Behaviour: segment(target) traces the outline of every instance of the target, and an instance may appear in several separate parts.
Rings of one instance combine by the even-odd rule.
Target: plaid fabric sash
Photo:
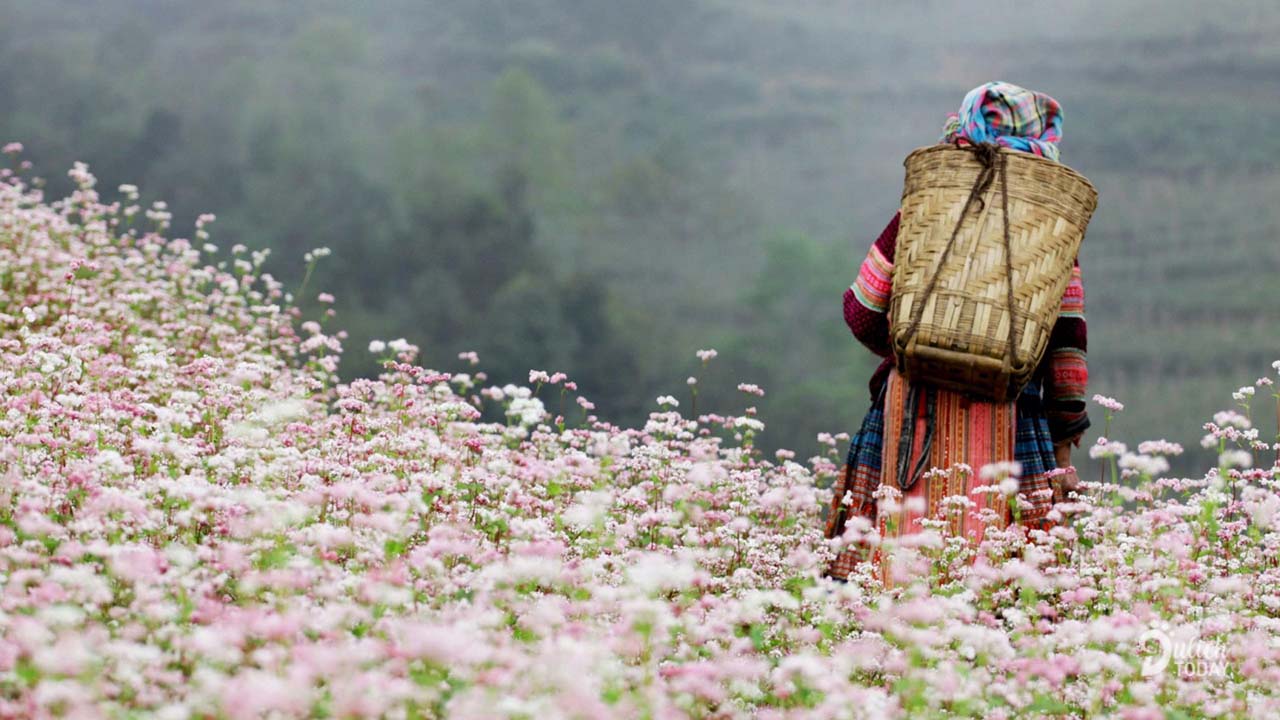
[[[972,90],[966,95],[958,113],[949,114],[941,142],[968,144],[992,143],[1015,150],[1032,153],[1056,161],[1060,158],[1058,146],[1062,133],[1062,114],[1060,104],[1050,96],[1004,82],[989,82]]]

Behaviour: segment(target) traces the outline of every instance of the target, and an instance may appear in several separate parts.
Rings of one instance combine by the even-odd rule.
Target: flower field
[[[548,718],[1273,717],[1280,713],[1280,482],[1271,468],[1273,449],[1251,426],[1249,403],[1270,409],[1273,385],[1264,378],[1205,426],[1220,465],[1195,479],[1160,478],[1177,446],[1160,440],[1130,449],[1106,440],[1094,447],[1080,498],[1059,506],[1062,523],[1050,533],[992,529],[977,550],[928,530],[896,548],[903,583],[885,591],[867,570],[841,585],[820,575],[837,548],[822,538],[822,513],[848,437],[821,437],[818,457],[764,456],[751,442],[764,426],[749,406],[766,389],[742,385],[742,407],[719,414],[696,410],[696,395],[662,396],[644,428],[623,429],[600,421],[569,378],[535,370],[526,387],[487,385],[474,354],[448,355],[452,374],[415,365],[419,349],[402,340],[377,344],[388,360],[378,380],[337,380],[343,337],[331,312],[306,320],[282,285],[261,269],[266,253],[210,245],[207,215],[191,240],[170,238],[165,207],[138,208],[132,187],[108,205],[83,165],[71,170],[79,191],[53,202],[18,171],[16,146],[7,146],[0,198],[0,718]],[[860,541],[868,528],[855,527],[839,543]]]

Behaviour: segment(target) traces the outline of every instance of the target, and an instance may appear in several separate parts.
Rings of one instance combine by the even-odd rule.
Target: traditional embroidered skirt
[[[973,490],[992,483],[978,478],[983,465],[1014,460],[1021,464],[1016,515],[1021,525],[1044,527],[1052,502],[1048,473],[1056,467],[1048,423],[1041,407],[1039,383],[1032,383],[1015,402],[997,403],[975,400],[951,391],[907,383],[894,370],[851,443],[845,470],[833,487],[833,499],[825,533],[829,539],[843,535],[849,517],[865,517],[883,537],[900,536],[922,531],[921,518],[945,520],[944,531],[981,543],[987,523],[1001,528],[1013,518],[1014,510],[1001,494]],[[834,578],[845,579],[868,550],[855,544],[841,552],[827,572]],[[882,484],[897,491],[889,509],[878,507],[876,495]],[[973,505],[967,510],[948,510],[943,498],[966,495]]]

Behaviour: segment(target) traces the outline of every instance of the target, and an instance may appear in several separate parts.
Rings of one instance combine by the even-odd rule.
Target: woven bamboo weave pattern
[[[1000,150],[1000,159],[1005,163],[1011,267],[1006,265],[1000,176],[995,179],[963,220],[950,253],[944,252],[983,166],[970,149],[941,145],[917,150],[907,157],[899,234],[890,305],[891,334],[899,369],[906,377],[997,400],[1009,398],[1027,383],[1045,351],[1080,244],[1097,202],[1097,192],[1087,179],[1061,164],[1016,151]],[[1007,271],[1012,270],[1013,304],[1009,307]],[[1011,321],[1018,347],[1009,348]],[[907,332],[919,315],[914,333]]]

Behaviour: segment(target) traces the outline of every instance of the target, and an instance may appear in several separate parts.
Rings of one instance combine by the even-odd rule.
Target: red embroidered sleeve
[[[874,353],[882,357],[889,357],[891,351],[887,313],[892,285],[892,272],[899,218],[896,213],[873,245],[862,263],[856,281],[844,292],[843,303],[844,317],[854,336]]]
[[[1084,292],[1078,260],[1073,269],[1071,280],[1064,294],[1060,314],[1052,332],[1046,358],[1048,365],[1045,375],[1044,402],[1053,441],[1058,442],[1074,438],[1090,426],[1086,408],[1086,396],[1088,380],[1087,351],[1087,328],[1084,313]]]

